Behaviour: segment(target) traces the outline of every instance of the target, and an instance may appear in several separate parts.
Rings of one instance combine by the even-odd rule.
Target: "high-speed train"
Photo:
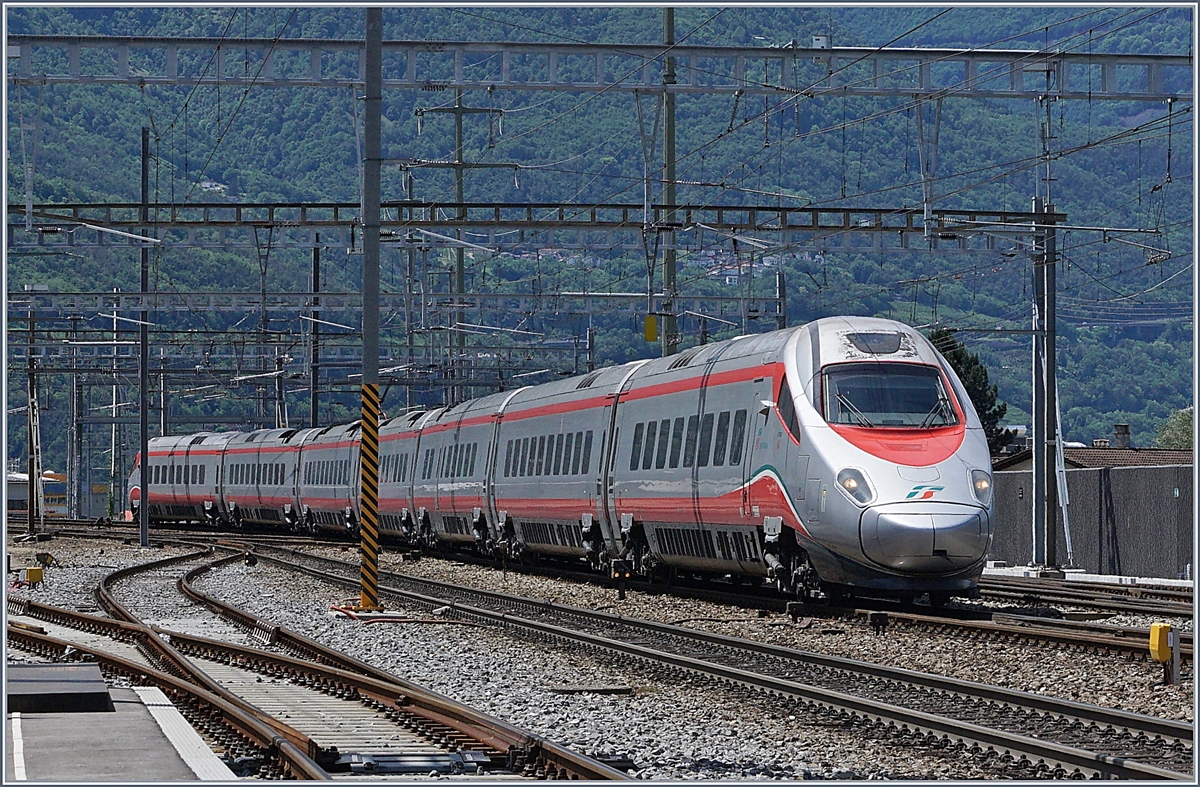
[[[833,317],[798,327],[691,348],[671,357],[645,360],[389,419],[380,424],[380,532],[434,548],[466,547],[511,557],[556,556],[586,560],[598,569],[617,567],[650,576],[674,572],[771,578],[784,590],[805,596],[880,595],[907,598],[926,592],[938,603],[955,595],[974,595],[992,537],[991,465],[984,431],[959,379],[925,337],[905,324],[876,318]],[[151,520],[270,525],[301,530],[358,527],[359,423],[326,427],[160,437],[149,443],[149,499]],[[139,507],[140,460],[129,481],[129,506]]]

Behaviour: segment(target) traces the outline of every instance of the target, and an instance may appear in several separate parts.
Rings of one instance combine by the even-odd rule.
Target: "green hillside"
[[[1097,232],[1071,229],[1059,233],[1059,354],[1062,419],[1066,440],[1110,436],[1113,422],[1129,422],[1135,445],[1150,445],[1160,422],[1192,401],[1193,114],[1191,105],[1166,107],[1095,100],[1053,104],[1053,201],[1072,227],[1158,228],[1162,234],[1116,243]],[[358,200],[361,109],[351,91],[315,88],[117,87],[88,85],[10,88],[7,105],[9,205],[25,204],[25,164],[34,165],[34,202],[132,202],[138,200],[140,128],[153,129],[153,199],[162,204],[216,200],[305,202]],[[1014,425],[1029,422],[1031,361],[1028,330],[1031,318],[1031,257],[1021,245],[998,239],[995,252],[964,254],[939,249],[868,254],[798,248],[755,254],[712,237],[680,254],[679,289],[693,295],[772,295],[776,265],[785,271],[789,325],[832,314],[880,315],[919,325],[950,327],[987,364]],[[734,98],[727,93],[677,99],[677,196],[680,203],[895,208],[921,205],[917,123],[908,98]],[[687,44],[781,46],[829,34],[837,46],[1055,48],[1078,52],[1189,53],[1194,32],[1190,8],[1003,8],[678,8],[676,39]],[[632,95],[472,91],[463,98],[468,105],[504,111],[502,122],[477,114],[464,121],[465,160],[517,166],[471,171],[464,184],[467,201],[631,203],[642,201],[643,160],[636,103]],[[1026,210],[1036,186],[1039,114],[1029,101],[948,97],[942,103],[936,207]],[[6,8],[9,33],[104,35],[362,39],[362,8],[239,8]],[[662,17],[657,9],[552,7],[435,9],[385,8],[384,39],[562,41],[654,44],[662,41]],[[508,254],[468,253],[467,290],[508,292],[647,291],[645,254],[613,248],[571,253],[544,250],[532,243]],[[169,247],[152,254],[152,290],[309,291],[309,254],[273,249],[263,278],[254,254]],[[126,249],[66,256],[8,255],[8,290],[39,283],[60,291],[138,290],[138,255]],[[383,158],[446,160],[453,156],[453,120],[447,115],[416,112],[453,104],[453,92],[387,91],[383,103]],[[600,315],[593,320],[601,364],[656,354],[630,316]],[[579,314],[496,314],[494,325],[546,334],[546,341],[573,346],[589,325]],[[47,467],[64,467],[68,380],[45,380],[44,438]],[[169,317],[178,326],[218,342],[252,342],[259,317],[204,313]],[[173,412],[250,414],[245,385],[223,400],[177,397]],[[453,201],[453,175],[447,169],[416,169],[413,192],[418,200]],[[508,354],[530,371],[573,372],[581,362],[569,353],[545,357],[534,348]],[[324,289],[358,288],[359,257],[330,253]],[[342,368],[321,420],[356,418],[356,398]],[[424,286],[445,292],[449,260],[443,251],[417,255]],[[407,258],[388,246],[380,271],[385,292],[405,290]],[[291,369],[301,372],[305,325],[295,316],[272,315],[272,330],[294,337]],[[384,315],[384,352],[404,346],[404,315]],[[384,167],[383,199],[403,199],[407,183],[399,166]],[[24,414],[10,415],[8,457],[25,454]],[[713,339],[774,327],[763,320],[733,327],[708,325]],[[248,73],[256,66],[231,42],[225,58],[229,72]],[[306,415],[305,382],[297,380],[290,396],[294,421]],[[10,372],[9,409],[24,405],[24,375]],[[683,317],[684,347],[699,342],[699,323]],[[753,282],[716,269],[755,263]],[[386,394],[385,410],[405,405],[398,386]],[[198,72],[206,65],[200,54],[180,66]],[[195,385],[217,381],[197,372]]]

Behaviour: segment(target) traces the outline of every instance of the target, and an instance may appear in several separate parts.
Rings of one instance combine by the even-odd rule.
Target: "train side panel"
[[[415,519],[412,497],[412,476],[416,467],[416,455],[419,436],[416,424],[424,414],[422,410],[388,420],[381,426],[379,435],[380,445],[379,510],[381,531],[407,539],[414,535]]]
[[[301,526],[307,529],[324,529],[342,532],[353,530],[357,522],[356,490],[358,483],[359,426],[357,422],[351,424],[323,428],[306,440],[299,453],[299,516]]]

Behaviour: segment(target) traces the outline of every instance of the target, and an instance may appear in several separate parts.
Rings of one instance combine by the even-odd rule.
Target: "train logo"
[[[906,495],[906,499],[913,499],[926,500],[934,497],[935,492],[944,491],[944,487],[923,484],[919,484],[914,486],[910,492]]]

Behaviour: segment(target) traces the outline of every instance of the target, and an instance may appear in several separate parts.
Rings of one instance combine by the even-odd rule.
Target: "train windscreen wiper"
[[[943,417],[943,426],[949,419],[945,417],[949,409],[949,399],[943,394],[939,394],[938,399],[934,406],[921,423],[920,428],[928,428],[932,426],[935,419],[940,415]]]
[[[874,425],[845,395],[839,392],[836,396],[837,401],[852,415],[859,420],[862,426],[873,427]]]

